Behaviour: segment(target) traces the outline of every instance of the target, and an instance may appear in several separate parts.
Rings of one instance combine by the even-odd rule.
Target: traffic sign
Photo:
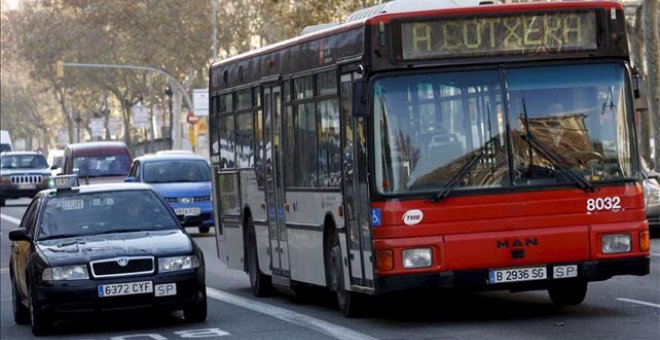
[[[193,89],[193,105],[194,109],[193,109],[195,116],[209,116],[209,93],[208,89]]]
[[[90,126],[91,134],[93,138],[99,137],[103,137],[105,132],[105,129],[104,122],[103,118],[92,118],[90,121]]]
[[[194,125],[199,121],[199,117],[195,116],[194,113],[194,112],[188,112],[187,117],[186,115],[186,120],[189,124]]]
[[[131,109],[133,114],[134,122],[135,127],[139,128],[143,128],[147,127],[148,121],[148,108],[145,106],[141,104],[135,104]]]

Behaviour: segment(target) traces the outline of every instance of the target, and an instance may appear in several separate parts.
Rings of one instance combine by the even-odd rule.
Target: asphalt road
[[[564,307],[553,307],[545,291],[519,293],[495,292],[467,294],[453,292],[443,293],[422,293],[391,296],[374,300],[366,316],[359,319],[343,319],[327,294],[319,291],[304,299],[282,295],[256,299],[251,294],[247,275],[242,272],[228,269],[218,260],[213,234],[200,235],[192,227],[189,231],[204,250],[206,258],[209,301],[209,317],[205,323],[186,323],[179,314],[159,315],[147,315],[136,313],[118,316],[97,316],[89,320],[61,324],[50,338],[73,339],[167,339],[212,338],[235,339],[512,339],[660,339],[660,239],[652,239],[651,274],[643,277],[627,276],[590,284],[586,300],[580,306]],[[0,284],[0,339],[18,339],[33,338],[29,327],[16,325],[13,320],[11,305],[11,293],[8,265],[10,249],[7,235],[24,213],[29,200],[7,200],[8,205],[0,209]]]

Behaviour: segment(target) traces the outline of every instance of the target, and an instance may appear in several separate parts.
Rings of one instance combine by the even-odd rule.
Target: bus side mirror
[[[358,80],[353,83],[353,92],[352,111],[352,115],[358,117],[366,117],[368,113],[367,104],[367,99],[366,86],[365,82],[361,80]]]

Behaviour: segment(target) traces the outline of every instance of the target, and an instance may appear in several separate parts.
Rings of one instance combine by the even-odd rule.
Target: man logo
[[[129,259],[125,257],[122,257],[117,259],[117,262],[119,266],[124,267],[128,264],[129,260]]]

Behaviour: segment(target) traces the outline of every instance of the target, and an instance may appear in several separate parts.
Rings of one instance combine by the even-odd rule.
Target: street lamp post
[[[165,94],[168,98],[169,118],[169,134],[168,138],[169,142],[169,148],[172,149],[173,147],[173,125],[174,123],[172,107],[172,97],[173,93],[171,88],[169,83],[165,89]]]

